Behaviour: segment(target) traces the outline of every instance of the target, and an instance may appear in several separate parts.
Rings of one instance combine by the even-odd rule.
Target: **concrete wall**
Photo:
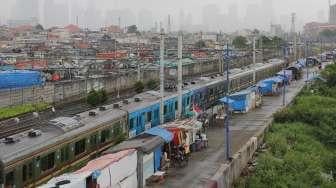
[[[42,87],[35,87],[20,89],[0,90],[0,108],[2,107],[13,106],[22,104],[43,102],[59,104],[78,100],[84,98],[88,92],[94,89],[100,89],[104,88],[108,93],[116,94],[119,85],[120,92],[133,88],[135,82],[137,81],[138,77],[136,72],[130,73],[118,77],[114,76],[97,78],[93,78],[58,82],[51,82]],[[203,74],[214,73],[219,72],[219,64],[216,60],[211,62],[208,62],[192,64],[184,67],[183,76],[187,78]],[[159,70],[143,70],[141,73],[141,80],[145,83],[152,79],[159,80]]]
[[[254,154],[257,150],[259,145],[263,144],[265,134],[266,134],[270,125],[273,120],[272,119],[265,123],[265,127],[262,128],[255,136],[250,138],[250,139],[233,157],[232,161],[229,162],[221,165],[214,176],[209,180],[207,185],[205,186],[208,188],[231,188],[235,180],[237,180],[240,176],[243,170],[247,165],[250,160],[252,159]]]

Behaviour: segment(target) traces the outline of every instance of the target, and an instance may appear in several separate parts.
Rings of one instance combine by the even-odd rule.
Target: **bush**
[[[145,88],[143,82],[139,81],[135,83],[134,86],[136,93],[139,93],[143,92],[144,88]]]
[[[100,102],[103,103],[104,103],[108,100],[108,96],[106,90],[102,89],[99,91],[100,97]]]
[[[87,98],[87,103],[92,106],[98,106],[98,105],[106,102],[108,98],[106,91],[103,89],[98,91],[94,90],[91,90],[88,95]]]
[[[326,79],[329,86],[336,86],[336,64],[333,64],[329,65],[323,70],[321,74],[322,74],[322,76]]]
[[[157,88],[159,84],[160,83],[156,80],[150,79],[152,80],[150,80],[146,83],[146,87],[151,90],[153,90]]]
[[[93,90],[91,91],[90,91],[87,97],[87,103],[92,106],[96,106],[100,103],[100,99],[99,99],[100,97],[97,91]]]

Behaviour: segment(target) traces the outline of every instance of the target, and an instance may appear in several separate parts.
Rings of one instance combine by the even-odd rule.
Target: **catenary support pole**
[[[165,34],[164,36],[164,31],[165,30],[161,29],[160,38],[160,95],[161,99],[160,104],[160,123],[163,124],[164,122],[164,50],[164,40]]]
[[[183,35],[181,30],[178,35],[178,118],[182,118],[182,112],[183,114],[182,105],[182,87],[183,77],[182,79],[183,67],[182,63],[183,53]]]
[[[253,82],[255,85],[256,81],[256,72],[255,68],[256,62],[256,39],[254,35],[253,40]]]
[[[229,96],[230,86],[229,69],[229,45],[227,42],[225,55],[226,63],[226,78],[227,82],[226,93],[226,100],[225,111],[227,115],[224,122],[225,123],[224,128],[225,126],[225,134],[226,142],[225,146],[226,156],[226,160],[230,160],[231,155],[230,134],[229,124],[230,122],[230,115],[231,115],[229,111]]]

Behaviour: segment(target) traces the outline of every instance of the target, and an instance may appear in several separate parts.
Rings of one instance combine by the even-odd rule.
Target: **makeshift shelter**
[[[252,86],[246,89],[249,90],[252,92],[251,99],[252,100],[251,105],[251,109],[254,109],[261,106],[262,102],[262,95],[258,87],[256,86]]]
[[[236,112],[245,113],[255,107],[255,103],[256,97],[255,91],[250,89],[247,89],[233,94],[229,96],[229,102],[226,96],[219,101],[224,104],[229,105],[229,107],[232,111]]]
[[[294,79],[293,76],[293,71],[291,70],[285,69],[287,70],[283,70],[277,73],[276,75],[284,78],[286,84],[288,84]]]
[[[68,188],[99,187],[113,187],[120,188],[133,187],[137,187],[137,151],[134,149],[130,149],[111,154],[107,154],[100,157],[91,161],[85,166],[79,170],[73,173],[63,175],[52,179],[45,185],[41,186],[43,188],[57,187]]]
[[[259,82],[257,85],[259,89],[263,96],[264,95],[269,96],[276,95],[280,94],[281,90],[282,86],[283,88],[283,83],[284,81],[282,77],[273,77],[266,79]]]
[[[190,147],[194,147],[196,143],[196,142],[200,142],[200,140],[197,136],[197,134],[201,132],[202,126],[202,122],[200,122],[195,119],[185,119],[187,120],[177,121],[173,122],[162,125],[162,127],[169,131],[173,134],[173,138],[172,143],[174,147],[184,147],[186,151],[186,153],[190,153]]]
[[[146,131],[146,132],[135,137],[129,140],[127,140],[111,148],[104,152],[104,154],[114,153],[117,152],[129,149],[136,149],[138,153],[137,164],[138,183],[137,187],[144,187],[147,179],[153,175],[157,171],[160,169],[160,163],[162,155],[162,147],[166,142],[170,142],[173,137],[171,133],[159,127],[155,127]]]
[[[301,79],[302,75],[302,66],[299,64],[294,64],[296,65],[287,68],[287,70],[291,70],[293,75],[293,79],[296,80],[297,80]]]

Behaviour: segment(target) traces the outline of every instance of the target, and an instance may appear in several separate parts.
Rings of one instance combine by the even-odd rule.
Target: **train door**
[[[138,116],[137,129],[137,135],[142,133],[143,131],[144,133],[145,127],[145,121],[144,123],[145,114],[146,113],[142,112],[141,113],[140,112]]]

